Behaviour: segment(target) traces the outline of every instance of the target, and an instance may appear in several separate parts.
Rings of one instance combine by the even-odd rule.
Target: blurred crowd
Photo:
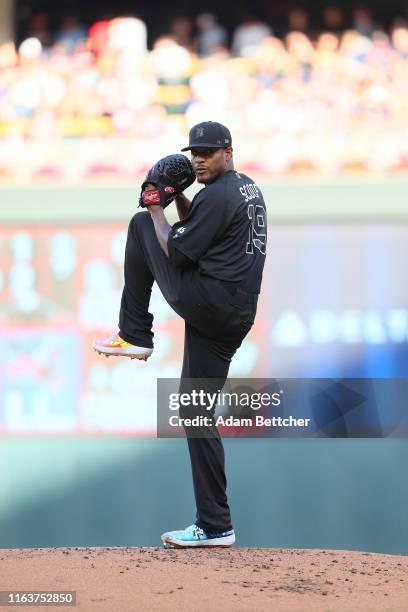
[[[323,29],[312,32],[306,12],[297,8],[289,13],[287,32],[276,35],[272,25],[250,16],[230,35],[213,14],[203,13],[194,22],[184,17],[175,18],[168,31],[147,47],[147,27],[140,18],[128,17],[100,20],[87,29],[74,18],[66,19],[54,37],[48,30],[46,16],[37,14],[28,37],[17,46],[11,41],[0,46],[0,179],[24,181],[52,179],[73,183],[100,177],[132,179],[143,174],[158,157],[179,150],[185,144],[190,125],[208,119],[225,122],[232,131],[237,165],[244,171],[269,176],[303,172],[334,174],[353,171],[396,172],[408,169],[408,25],[403,19],[396,20],[387,31],[375,23],[368,9],[356,8],[351,29],[345,29],[340,8],[334,6],[325,8]]]

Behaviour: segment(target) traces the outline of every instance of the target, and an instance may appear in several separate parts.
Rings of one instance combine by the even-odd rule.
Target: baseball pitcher
[[[191,392],[197,379],[205,390],[214,393],[222,388],[226,380],[231,359],[254,324],[266,253],[267,233],[267,218],[265,204],[260,189],[252,179],[234,169],[232,142],[230,131],[219,123],[208,121],[193,126],[189,135],[189,145],[181,151],[191,151],[191,161],[181,153],[161,159],[149,172],[141,188],[140,206],[147,209],[135,214],[129,224],[125,256],[124,272],[125,282],[121,303],[118,334],[111,338],[95,341],[92,346],[101,354],[123,356],[146,360],[153,352],[152,314],[148,311],[153,282],[156,281],[166,301],[185,322],[184,354],[180,384],[180,392]],[[191,463],[196,504],[196,518],[194,524],[180,531],[171,531],[160,536],[166,546],[183,547],[208,546],[229,546],[236,542],[226,492],[223,443],[213,421],[202,428],[185,427]],[[181,418],[192,416],[200,410],[213,417],[215,408],[182,406],[179,412]],[[172,226],[167,221],[164,210],[174,199],[180,220]],[[204,186],[190,202],[182,192],[196,180]]]

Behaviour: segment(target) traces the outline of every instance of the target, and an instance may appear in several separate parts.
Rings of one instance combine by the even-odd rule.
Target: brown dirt
[[[129,612],[221,611],[327,612],[408,612],[408,557],[402,556],[343,551],[239,548],[221,549],[171,549],[142,547],[138,548],[92,548],[26,549],[0,550],[0,590],[74,590],[77,594],[77,606],[58,609],[91,611],[95,610]],[[30,608],[41,611],[51,609],[43,607]]]

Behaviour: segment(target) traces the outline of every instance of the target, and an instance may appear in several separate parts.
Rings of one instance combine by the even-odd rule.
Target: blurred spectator
[[[190,100],[191,95],[189,83],[194,67],[192,56],[188,50],[179,44],[171,37],[161,37],[155,43],[149,58],[152,70],[158,85],[155,96],[155,101],[163,105],[167,112],[173,114],[177,114],[184,113]]]
[[[286,38],[287,49],[290,55],[296,63],[301,74],[302,80],[306,81],[311,78],[312,68],[315,52],[312,44],[309,38],[304,33],[297,31],[289,33]]]
[[[192,35],[193,25],[192,21],[188,18],[184,16],[180,16],[172,20],[170,27],[170,33],[174,38],[177,44],[189,50],[193,50],[193,37]]]
[[[21,64],[36,64],[40,60],[43,51],[43,47],[39,39],[34,37],[30,37],[21,42],[18,52]]]
[[[360,6],[353,9],[353,19],[352,28],[359,33],[364,36],[370,37],[373,33],[376,28],[373,19],[371,10],[367,7],[363,6]]]
[[[131,73],[140,68],[141,63],[143,62],[147,51],[147,29],[145,23],[140,19],[136,17],[119,17],[111,20],[108,26],[106,46],[107,50],[114,53],[117,66],[119,72]]]
[[[329,32],[332,32],[337,34],[341,33],[344,29],[344,15],[342,10],[340,6],[336,5],[329,5],[323,9],[323,19],[324,29]]]
[[[83,26],[75,16],[65,17],[63,21],[60,32],[57,34],[55,42],[65,48],[67,53],[73,53],[79,44],[83,43],[86,38],[87,32],[85,26]]]
[[[213,52],[226,47],[227,41],[227,34],[225,29],[219,23],[218,25],[216,16],[210,13],[203,13],[197,16],[196,23],[198,32],[197,37],[197,52],[200,57],[206,57],[212,54]]]
[[[316,44],[316,50],[321,57],[325,54],[332,57],[334,59],[336,55],[338,49],[339,43],[339,39],[337,35],[333,33],[329,32],[323,32],[318,38]],[[319,57],[319,55],[316,56]]]
[[[288,28],[289,32],[295,31],[301,32],[307,34],[309,33],[309,16],[307,12],[301,8],[294,8],[289,10],[288,15]]]
[[[34,13],[31,20],[28,32],[27,38],[37,38],[41,43],[43,47],[49,47],[53,41],[51,33],[49,26],[48,14],[41,12],[38,13]]]
[[[17,61],[17,56],[15,47],[13,42],[7,42],[0,45],[0,70],[11,69],[16,65]]]
[[[397,53],[399,53],[404,59],[408,59],[408,28],[401,27],[397,27],[393,29],[391,37],[393,46]]]
[[[253,57],[256,67],[256,74],[257,78],[265,88],[270,87],[283,78],[289,67],[290,59],[286,49],[283,43],[279,38],[273,37],[268,37],[261,43]]]
[[[180,45],[172,37],[164,36],[155,41],[152,52],[150,54],[149,59],[155,75],[159,81],[163,80],[182,79],[191,76],[192,70],[192,57],[189,51]]]
[[[110,20],[105,19],[95,22],[89,29],[88,33],[89,47],[97,57],[103,50],[107,45],[109,34],[109,28]]]
[[[265,23],[255,17],[248,16],[241,25],[236,28],[233,34],[232,45],[232,53],[239,56],[248,56],[252,54],[260,43],[268,36],[272,35],[272,31],[268,24]]]
[[[17,52],[13,44],[0,45],[0,176],[14,181],[45,180],[76,182],[101,176],[133,180],[145,171],[157,157],[178,149],[191,124],[210,118],[231,125],[241,168],[271,176],[282,173],[305,172],[333,173],[346,171],[393,172],[408,169],[408,87],[408,30],[401,21],[389,34],[376,28],[370,37],[352,29],[338,34],[331,29],[311,38],[299,30],[289,32],[284,40],[271,36],[269,26],[257,21],[244,24],[244,36],[235,38],[241,52],[232,54],[216,46],[207,54],[200,57],[168,35],[157,40],[149,53],[146,47],[146,25],[134,16],[98,21],[89,29],[86,45],[79,45],[74,53],[67,53],[63,45],[44,46],[36,36],[24,39]],[[180,28],[187,35],[187,41],[192,30]],[[216,22],[209,20],[212,29],[219,27]]]
[[[379,62],[388,62],[391,58],[391,52],[390,41],[389,37],[385,32],[378,30],[373,32],[372,39],[373,44],[370,53],[369,61],[374,63]]]

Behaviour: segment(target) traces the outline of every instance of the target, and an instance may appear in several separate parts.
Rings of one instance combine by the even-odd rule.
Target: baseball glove
[[[175,198],[194,182],[196,177],[193,170],[191,163],[187,157],[181,154],[172,154],[161,159],[150,169],[141,187],[141,192],[139,202],[139,207],[147,207],[153,204],[158,204],[163,208],[167,207]],[[157,188],[153,190],[146,190],[147,184],[152,184]]]

